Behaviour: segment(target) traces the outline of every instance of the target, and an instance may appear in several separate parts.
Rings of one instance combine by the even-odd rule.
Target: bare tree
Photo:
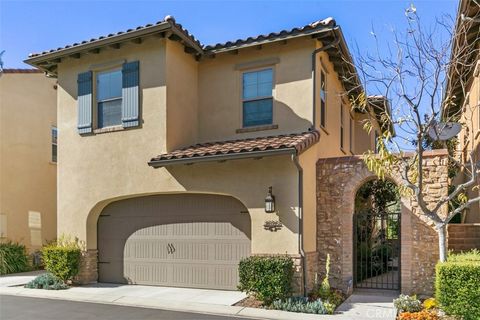
[[[480,4],[475,0],[469,0],[473,5],[474,16],[459,15],[457,21],[448,16],[437,18],[433,26],[427,29],[423,24],[413,5],[406,10],[406,27],[403,33],[392,29],[393,40],[389,43],[380,43],[375,31],[371,31],[377,43],[376,50],[365,55],[357,54],[355,65],[363,86],[370,92],[380,95],[373,98],[362,94],[348,93],[354,108],[369,115],[369,119],[365,121],[364,128],[371,132],[376,119],[380,125],[380,133],[377,140],[378,152],[366,152],[364,159],[369,168],[382,179],[396,168],[400,168],[403,185],[399,187],[402,192],[409,192],[415,197],[423,214],[434,223],[438,234],[440,261],[447,261],[446,238],[446,226],[453,217],[475,203],[480,201],[480,197],[467,198],[466,191],[478,187],[478,178],[480,171],[480,159],[479,150],[473,150],[466,154],[462,162],[459,152],[449,152],[450,167],[461,173],[467,178],[433,206],[428,206],[425,200],[427,183],[425,179],[424,152],[434,146],[451,146],[455,143],[451,141],[434,141],[431,136],[439,135],[444,128],[441,123],[461,121],[463,127],[469,127],[472,117],[464,116],[477,111],[480,105],[460,105],[462,98],[468,99],[469,81],[479,58],[480,20]],[[472,134],[464,137],[471,140],[471,146],[478,142]],[[450,206],[446,214],[444,208],[453,203],[457,205]],[[351,81],[355,75],[351,74],[346,81]]]

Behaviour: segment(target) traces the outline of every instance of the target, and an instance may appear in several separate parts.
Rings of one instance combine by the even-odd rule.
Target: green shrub
[[[304,297],[296,297],[294,298],[289,298],[285,300],[275,300],[272,305],[272,309],[294,312],[308,313],[317,314],[325,314],[329,313],[326,307],[320,298],[314,301],[310,301]]]
[[[70,280],[71,279],[78,274],[81,254],[82,249],[78,239],[72,240],[62,236],[58,241],[45,246],[42,249],[42,256],[44,264],[46,270],[50,272],[57,277],[64,281]]]
[[[30,270],[28,259],[25,246],[21,244],[9,241],[7,242],[0,243],[0,275],[13,273],[24,272]]]
[[[395,307],[400,313],[405,312],[411,312],[409,313],[417,312],[421,311],[423,308],[422,303],[417,299],[416,295],[410,296],[401,294],[398,298],[393,300],[394,305]]]
[[[238,289],[249,294],[269,305],[275,300],[284,299],[291,295],[292,288],[293,268],[294,268],[292,259],[288,256],[276,257],[263,257],[253,256],[241,260],[239,266],[239,284]]]
[[[452,315],[463,316],[464,320],[480,319],[480,252],[478,250],[456,255],[450,255],[447,262],[437,264],[436,269],[436,280],[435,284],[436,290],[436,298],[440,304],[442,309],[448,314]]]
[[[65,281],[62,280],[50,273],[46,273],[38,276],[23,287],[27,288],[34,289],[59,290],[66,289],[69,287],[63,282]]]

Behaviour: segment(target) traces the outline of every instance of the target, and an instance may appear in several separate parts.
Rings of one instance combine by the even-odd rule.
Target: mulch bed
[[[251,296],[248,297],[240,301],[233,305],[236,306],[246,307],[255,308],[263,308],[263,303],[260,301]]]

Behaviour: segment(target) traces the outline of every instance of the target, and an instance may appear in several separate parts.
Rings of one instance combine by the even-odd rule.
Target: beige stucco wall
[[[166,41],[167,48],[166,53],[166,67],[167,95],[166,99],[168,107],[166,111],[167,117],[167,150],[170,151],[197,143],[198,129],[198,63],[193,56],[184,52],[184,47],[178,42]]]
[[[480,161],[480,60],[479,60],[475,69],[467,90],[469,93],[468,97],[464,103],[463,110],[460,121],[462,124],[463,128],[459,136],[459,150],[461,153],[462,161],[467,161],[470,152],[474,151],[474,161]],[[480,222],[480,203],[477,202],[470,206],[465,217],[465,223],[475,223]],[[479,189],[475,190],[469,190],[468,195],[469,198],[479,197]],[[464,177],[462,176],[460,181],[468,178],[469,176]],[[480,178],[477,183],[480,184]]]
[[[362,121],[367,118],[365,115],[352,111],[352,106],[348,98],[343,85],[340,80],[340,76],[336,72],[326,52],[320,52],[317,56],[317,75],[315,100],[316,106],[316,127],[321,133],[321,138],[317,148],[317,154],[318,158],[323,158],[357,154],[362,154],[366,151],[373,148],[373,136],[364,130]],[[326,76],[326,123],[325,127],[320,127],[320,74],[322,69]],[[339,108],[343,108],[344,148],[340,149],[340,129],[341,109]],[[352,132],[352,140],[350,140],[350,118],[353,118]],[[321,43],[317,43],[317,48],[321,47]]]
[[[42,73],[11,73],[7,72],[0,75],[0,231],[2,240],[7,239],[23,243],[31,251],[38,249],[47,241],[55,239],[56,235],[56,173],[57,165],[52,162],[51,128],[56,125],[56,100],[55,79],[46,78]]]
[[[307,37],[289,41],[287,44],[274,43],[269,45],[265,45],[260,49],[252,47],[240,50],[236,53],[227,53],[219,54],[214,58],[204,58],[199,65],[199,118],[199,141],[203,142],[230,139],[240,139],[250,137],[301,132],[307,131],[311,127],[312,107],[311,53],[314,49],[314,40]],[[265,131],[242,133],[237,134],[236,129],[242,128],[242,72],[272,67],[273,69],[274,86],[273,91],[273,124],[278,125],[278,129]],[[262,61],[268,61],[253,68],[244,67],[250,63],[254,64]],[[276,58],[279,63],[271,64]]]

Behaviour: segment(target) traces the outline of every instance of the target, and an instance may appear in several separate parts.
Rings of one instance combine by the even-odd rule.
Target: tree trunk
[[[440,262],[445,262],[447,259],[446,237],[447,230],[446,225],[446,224],[441,223],[443,224],[437,224],[436,227],[438,235],[439,247],[439,258]]]

